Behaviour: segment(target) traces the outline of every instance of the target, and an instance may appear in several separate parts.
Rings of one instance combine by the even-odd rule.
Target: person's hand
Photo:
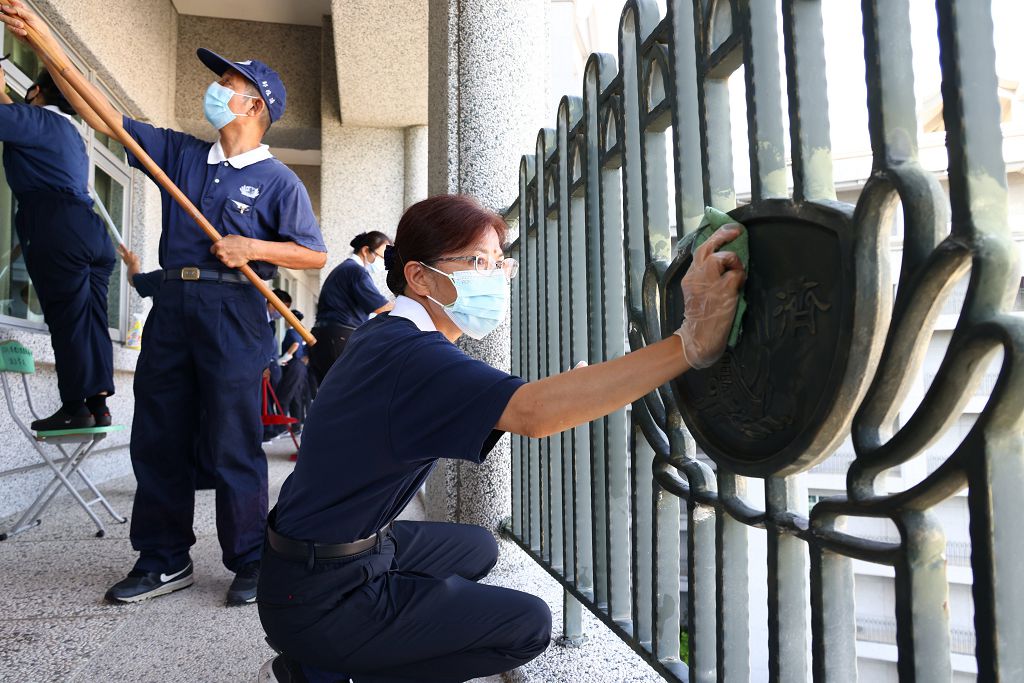
[[[5,72],[3,68],[2,61],[0,61],[0,95],[6,94],[6,76]]]
[[[283,366],[287,365],[288,363],[294,356],[290,353],[284,353],[278,360],[278,365]]]
[[[227,235],[211,246],[210,252],[229,268],[239,268],[252,260],[251,249],[253,240],[237,235]]]
[[[3,22],[14,37],[25,44],[29,44],[26,27],[31,27],[42,39],[52,39],[52,35],[48,27],[37,14],[32,11],[20,0],[0,0],[0,22]]]
[[[137,274],[141,271],[141,260],[139,256],[133,252],[127,249],[127,247],[123,245],[118,245],[117,250],[118,253],[127,267],[129,281]]]
[[[716,250],[741,235],[743,228],[739,224],[731,223],[720,228],[694,252],[692,262],[681,283],[684,298],[685,318],[681,327],[675,333],[682,341],[684,357],[690,367],[699,369],[711,366],[724,352],[733,323],[739,294],[746,276],[740,259],[736,253]]]

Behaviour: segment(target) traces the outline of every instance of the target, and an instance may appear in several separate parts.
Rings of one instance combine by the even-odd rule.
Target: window
[[[17,206],[3,172],[0,168],[0,324],[45,329],[41,307],[26,270],[14,225]],[[116,141],[90,130],[78,120],[90,160],[90,183],[98,200],[103,204],[126,243],[130,243],[127,231],[127,218],[130,205],[130,173],[124,148]],[[17,102],[21,102],[43,65],[28,47],[13,39],[9,33],[4,32],[2,50],[11,57],[4,63],[9,95]],[[119,259],[109,282],[108,299],[108,315],[111,337],[118,340],[123,339],[127,293],[122,264]],[[96,82],[96,78],[76,60],[76,64],[91,81]]]

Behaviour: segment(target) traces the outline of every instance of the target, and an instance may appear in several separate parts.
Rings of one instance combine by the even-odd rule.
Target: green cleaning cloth
[[[725,224],[738,222],[727,214],[708,205],[705,209],[704,216],[697,230],[686,237],[679,245],[680,250],[692,244],[691,253],[707,240],[715,231]],[[745,229],[739,236],[729,243],[723,246],[720,250],[735,252],[739,257],[745,270],[749,265],[749,238]],[[728,342],[728,347],[735,347],[739,340],[742,332],[742,319],[747,307],[745,297],[741,290],[732,327]]]

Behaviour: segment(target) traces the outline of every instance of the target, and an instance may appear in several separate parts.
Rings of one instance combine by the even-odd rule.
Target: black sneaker
[[[140,570],[132,570],[127,577],[110,588],[105,595],[106,601],[115,604],[132,603],[170,593],[191,586],[194,580],[193,573],[193,566],[190,561],[185,568],[179,571],[168,574],[155,572],[147,572]]]
[[[254,603],[256,599],[257,586],[259,575],[260,561],[253,561],[243,566],[236,574],[227,593],[226,606],[239,606]]]
[[[111,426],[112,422],[112,418],[109,411],[106,411],[102,413],[93,413],[96,428],[97,427],[106,427]]]
[[[309,683],[303,672],[300,664],[286,655],[281,654],[264,663],[260,669],[258,676],[258,683]]]
[[[94,427],[96,423],[92,414],[83,406],[81,410],[73,415],[68,413],[62,408],[58,409],[54,414],[49,417],[33,421],[30,426],[33,431],[40,432],[59,430],[78,429],[82,429]]]

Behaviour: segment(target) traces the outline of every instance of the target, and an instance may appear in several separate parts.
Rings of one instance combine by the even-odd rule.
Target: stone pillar
[[[460,0],[429,0],[429,194],[460,193],[473,195],[487,206],[500,211],[517,197],[520,156],[532,151],[538,129],[544,124],[547,74],[546,0],[479,0],[468,6]],[[427,486],[427,512],[434,519],[480,524],[493,530],[511,513],[510,449],[507,437],[491,452],[483,466],[443,460]],[[510,368],[510,334],[508,322],[482,341],[464,340],[461,346],[468,354],[504,370]]]
[[[362,231],[377,230],[393,235],[404,206],[405,137],[401,128],[381,128],[343,125],[340,112],[333,32],[330,19],[326,18],[322,34],[321,143],[320,224],[328,249],[328,263],[321,271],[321,284],[332,270],[351,254],[350,240]],[[383,277],[375,282],[382,288]]]
[[[427,126],[411,126],[404,129],[404,207],[406,208],[428,196],[428,185],[427,181],[428,165],[428,139]]]

